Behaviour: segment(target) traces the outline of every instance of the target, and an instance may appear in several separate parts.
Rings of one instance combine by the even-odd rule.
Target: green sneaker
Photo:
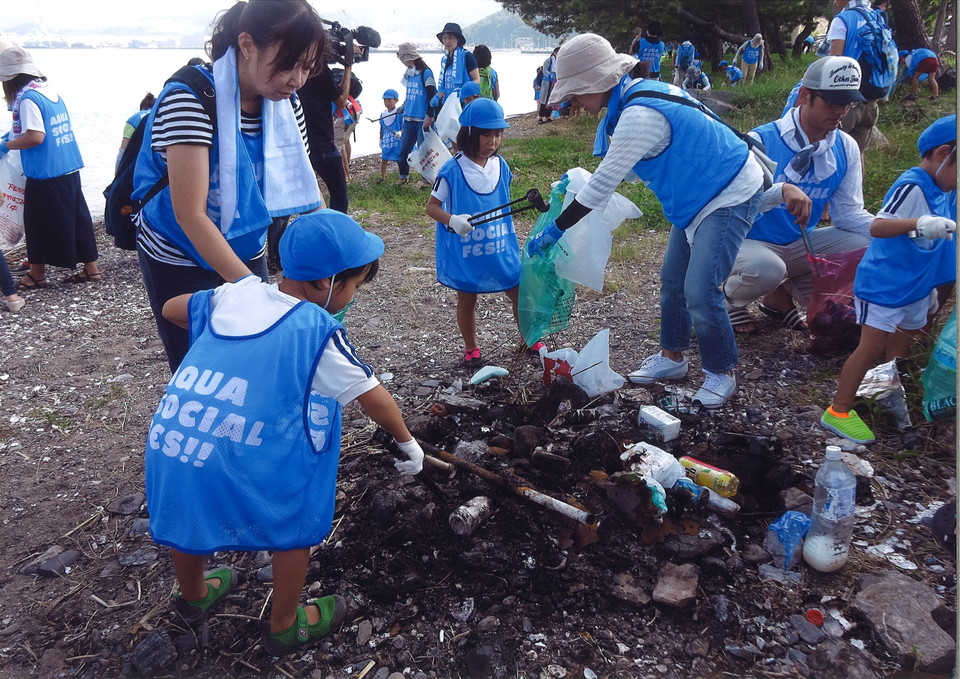
[[[199,600],[185,600],[178,592],[174,594],[174,608],[177,613],[191,628],[196,629],[206,620],[209,609],[226,595],[237,584],[237,577],[233,570],[227,567],[218,568],[204,572],[204,578],[207,583],[207,595]],[[215,587],[208,581],[215,579],[219,581],[219,585]]]
[[[305,607],[298,606],[296,621],[290,628],[275,634],[269,632],[269,623],[264,630],[264,650],[270,655],[276,657],[296,651],[303,645],[319,640],[328,634],[338,632],[343,625],[347,610],[346,602],[339,594],[319,598],[308,601],[307,606],[316,606],[320,613],[320,621],[315,624],[308,624]]]
[[[875,435],[855,411],[851,410],[846,417],[841,417],[830,407],[824,413],[820,421],[822,427],[854,442],[864,444],[875,442]]]

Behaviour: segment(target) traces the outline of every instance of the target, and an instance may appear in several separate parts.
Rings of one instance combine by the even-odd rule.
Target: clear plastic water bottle
[[[853,473],[841,459],[841,449],[837,446],[827,446],[826,457],[816,475],[813,508],[813,523],[808,532],[803,549],[803,557],[807,564],[820,572],[832,572],[838,570],[847,562],[855,519],[856,479]]]

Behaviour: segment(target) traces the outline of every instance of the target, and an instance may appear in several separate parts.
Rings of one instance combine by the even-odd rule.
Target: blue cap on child
[[[330,209],[322,209],[308,214],[302,215],[290,222],[279,242],[279,252],[285,278],[300,281],[312,281],[328,278],[348,269],[366,265],[378,259],[384,252],[384,242],[376,235],[363,229],[357,222],[347,215]]]
[[[397,90],[391,88],[384,91],[382,98],[385,99],[399,99]]]
[[[469,80],[460,87],[459,97],[461,102],[468,97],[480,96],[481,93],[479,85],[473,80]]]
[[[511,126],[505,121],[504,112],[501,106],[493,99],[481,98],[473,101],[466,105],[459,117],[460,126],[473,127],[490,130],[507,128]]]
[[[930,150],[942,145],[956,142],[957,136],[956,132],[957,116],[954,114],[939,119],[934,122],[919,135],[918,140],[918,149],[922,157],[926,155]]]

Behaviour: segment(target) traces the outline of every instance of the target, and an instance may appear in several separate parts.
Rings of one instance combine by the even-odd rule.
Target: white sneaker
[[[636,370],[630,373],[626,378],[633,384],[647,384],[659,381],[679,380],[686,376],[688,369],[688,359],[684,356],[681,361],[676,361],[664,356],[661,351],[644,359]]]
[[[698,403],[703,407],[710,409],[714,409],[722,407],[736,391],[736,379],[732,371],[728,373],[714,373],[704,370],[706,377],[703,384],[694,395],[693,402]]]
[[[15,300],[4,299],[4,301],[6,306],[9,311],[14,312],[18,311],[24,307],[26,302],[23,298]]]

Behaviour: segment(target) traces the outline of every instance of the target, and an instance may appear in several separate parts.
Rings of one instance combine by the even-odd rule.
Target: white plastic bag
[[[447,95],[435,122],[436,129],[441,139],[455,142],[460,128],[459,117],[462,111],[458,92],[452,92]]]
[[[11,151],[4,158],[0,159],[0,250],[5,251],[11,249],[19,243],[24,233],[24,220],[23,216],[25,180],[22,170],[19,151]]]
[[[428,182],[434,182],[438,172],[445,162],[451,158],[451,154],[435,131],[431,130],[424,131],[424,139],[410,155],[408,161],[423,177]]]
[[[559,252],[555,264],[556,273],[560,276],[600,292],[603,286],[605,268],[612,249],[612,233],[624,220],[643,216],[641,211],[632,201],[615,192],[604,211],[591,211],[575,225],[566,231],[563,238],[555,244]],[[577,166],[565,173],[570,178],[564,203],[565,209],[593,174]]]
[[[609,367],[609,329],[603,329],[596,334],[583,348],[580,352],[567,348],[542,354],[541,359],[547,371],[560,360],[570,366],[570,371],[574,384],[580,387],[592,398],[620,388],[624,385],[625,379]],[[554,370],[551,374],[563,375],[565,371]],[[548,365],[547,359],[553,360]]]

